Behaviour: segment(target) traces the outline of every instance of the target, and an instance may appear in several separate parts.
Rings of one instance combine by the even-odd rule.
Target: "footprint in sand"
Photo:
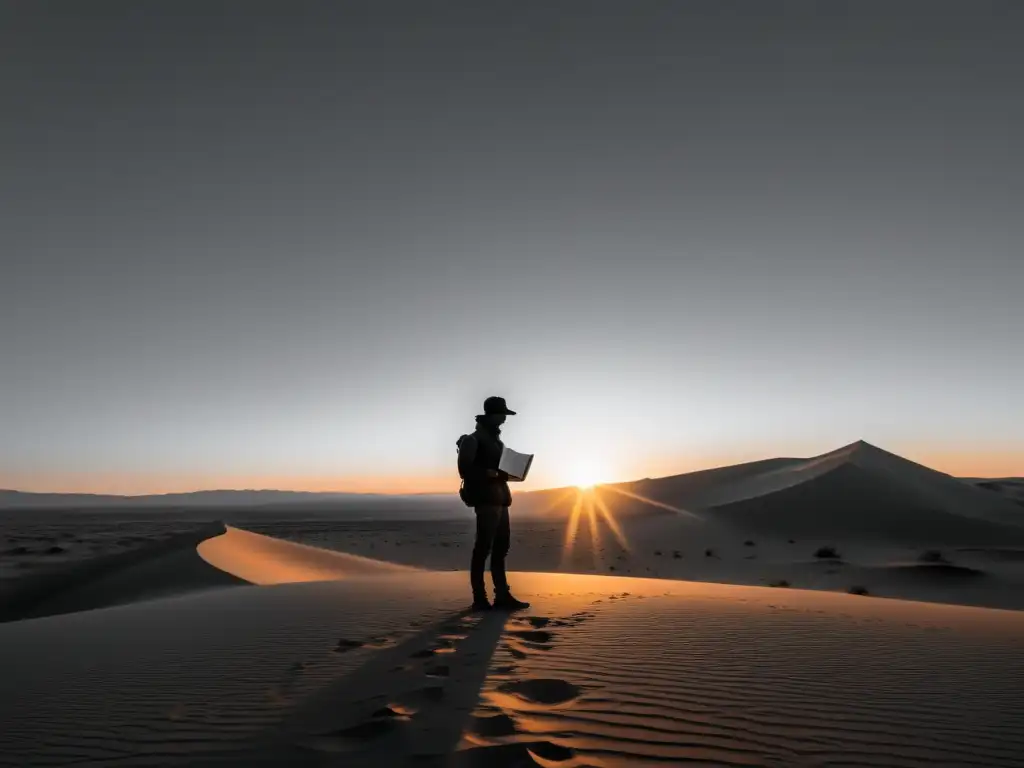
[[[490,738],[514,735],[517,731],[515,720],[507,714],[499,714],[490,716],[473,716],[469,728],[471,732],[479,736]]]
[[[532,754],[550,761],[559,762],[570,760],[575,754],[572,749],[549,741],[540,741],[526,744],[527,748]],[[579,768],[586,768],[584,765]]]
[[[581,689],[577,686],[564,680],[556,678],[534,678],[506,682],[496,687],[499,692],[509,694],[533,704],[552,705],[564,704],[577,698],[581,695]]]
[[[365,645],[363,642],[343,638],[338,640],[337,646],[334,648],[334,652],[339,653],[345,653],[356,649],[361,648]]]
[[[525,768],[563,762],[571,759],[575,754],[572,749],[547,741],[499,744],[472,748],[456,753],[451,764],[452,768],[479,768],[483,766],[493,766]],[[591,765],[575,763],[573,768],[595,768]],[[543,764],[538,762],[537,758],[544,760]]]
[[[456,642],[466,639],[468,635],[459,633],[448,633],[439,635],[438,639],[443,641]]]
[[[425,669],[425,675],[429,677],[448,677],[450,674],[450,667],[447,665],[436,664]]]
[[[401,720],[408,719],[418,711],[416,708],[400,704],[393,703],[375,711],[371,714],[371,718],[378,719],[392,719]]]
[[[550,632],[542,630],[517,630],[506,633],[510,635],[531,643],[550,643],[555,636]]]
[[[452,638],[453,636],[440,636],[430,650],[437,654],[450,654],[456,652],[458,640]],[[454,636],[464,638],[466,636]]]
[[[508,653],[514,658],[518,660],[523,660],[527,658],[528,654],[520,649],[510,646],[506,645],[505,648]]]
[[[376,649],[380,649],[392,647],[397,644],[397,639],[391,635],[379,635],[371,638],[364,644],[366,648]]]

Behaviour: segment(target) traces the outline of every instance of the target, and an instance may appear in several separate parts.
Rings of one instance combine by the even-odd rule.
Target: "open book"
[[[525,480],[528,473],[534,457],[532,454],[521,454],[504,446],[499,463],[499,469],[507,473],[510,480],[519,481]]]

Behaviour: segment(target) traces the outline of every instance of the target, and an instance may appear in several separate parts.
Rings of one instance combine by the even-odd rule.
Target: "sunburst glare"
[[[567,520],[562,555],[562,566],[567,567],[581,531],[581,523],[587,524],[590,529],[590,544],[595,567],[600,567],[601,529],[607,529],[622,550],[628,553],[631,549],[627,536],[613,510],[602,497],[606,491],[637,502],[698,520],[703,521],[701,516],[687,510],[662,502],[657,501],[612,485],[595,487],[586,487],[577,484],[573,506]]]
[[[580,489],[588,489],[600,483],[606,476],[604,469],[599,462],[591,458],[580,458],[571,466],[567,475],[568,482]]]

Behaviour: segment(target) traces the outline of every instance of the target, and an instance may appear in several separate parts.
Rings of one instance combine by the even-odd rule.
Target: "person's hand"
[[[491,469],[493,470],[487,470],[487,477],[496,479],[501,477],[499,471]]]

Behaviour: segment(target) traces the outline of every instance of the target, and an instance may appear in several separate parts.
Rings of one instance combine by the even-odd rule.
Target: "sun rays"
[[[629,553],[630,548],[627,540],[613,514],[604,501],[595,490],[592,494],[592,504],[596,505],[598,510],[610,531],[612,532],[622,549]]]
[[[632,550],[625,531],[613,508],[607,503],[606,492],[610,492],[624,498],[690,518],[702,521],[702,517],[690,511],[648,498],[615,486],[596,485],[589,488],[576,487],[568,489],[555,500],[547,509],[559,506],[570,494],[574,494],[571,510],[567,518],[562,553],[562,567],[568,567],[576,550],[577,554],[577,568],[582,564],[578,562],[579,556],[590,557],[591,565],[598,570],[603,569],[604,541],[628,555]],[[589,539],[589,553],[577,551],[578,539],[582,535]],[[589,528],[589,537],[581,530],[584,526]]]
[[[692,512],[666,503],[660,502],[615,486],[602,486],[608,490],[626,497],[636,500],[654,507],[660,508],[698,520],[703,520],[702,517]]]
[[[581,526],[581,520],[589,528],[590,550],[594,566],[599,568],[602,558],[602,532],[607,529],[623,551],[628,553],[630,549],[628,541],[612,511],[601,497],[599,488],[585,489],[577,488],[572,509],[567,521],[563,547],[563,564],[571,559]]]
[[[582,511],[583,493],[577,490],[576,497],[566,528],[566,533],[563,548],[563,559],[567,559],[571,556],[573,549],[579,525],[580,516]]]

